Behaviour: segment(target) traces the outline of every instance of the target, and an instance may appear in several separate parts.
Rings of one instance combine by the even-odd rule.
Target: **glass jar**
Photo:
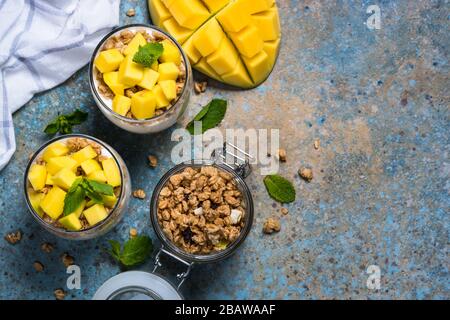
[[[95,49],[90,62],[89,71],[89,76],[90,88],[94,99],[101,112],[113,123],[117,126],[130,132],[141,134],[157,133],[170,127],[176,123],[183,115],[187,107],[190,97],[193,84],[191,67],[189,61],[182,48],[172,36],[156,27],[144,24],[131,24],[114,29],[102,39]],[[112,110],[112,100],[101,95],[98,91],[98,80],[96,76],[97,71],[94,65],[94,61],[100,52],[100,50],[108,39],[119,34],[125,30],[129,30],[135,32],[140,30],[144,30],[151,34],[162,35],[176,45],[180,52],[182,57],[182,61],[186,75],[184,86],[180,95],[168,110],[161,114],[149,119],[141,120],[134,119],[123,116],[117,113]]]
[[[82,134],[70,134],[55,138],[47,142],[36,151],[30,159],[26,168],[24,178],[24,192],[26,203],[30,212],[33,217],[44,229],[53,234],[62,238],[73,240],[85,240],[94,238],[103,235],[113,228],[120,220],[123,216],[127,207],[131,194],[131,179],[125,163],[118,153],[112,147],[100,140],[90,136]],[[102,154],[112,157],[115,161],[119,169],[122,181],[120,194],[115,205],[110,212],[106,219],[91,227],[80,231],[70,231],[63,228],[59,228],[43,220],[35,210],[31,204],[29,197],[28,191],[31,186],[28,177],[29,171],[31,166],[43,153],[47,147],[57,141],[63,142],[72,138],[83,138],[94,142],[98,144],[102,147]]]

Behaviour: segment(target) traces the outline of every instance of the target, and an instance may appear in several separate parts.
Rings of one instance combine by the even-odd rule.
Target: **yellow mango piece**
[[[131,58],[132,58],[139,48],[139,46],[143,46],[147,44],[147,42],[143,35],[141,33],[137,32],[134,36],[132,40],[128,43],[127,48],[123,51],[126,56],[131,56]]]
[[[174,18],[169,18],[171,19],[168,19],[163,22],[161,27],[166,31],[170,33],[180,44],[184,43],[190,36],[193,32],[193,30],[180,26]]]
[[[234,68],[239,60],[239,56],[231,41],[225,36],[222,41],[218,50],[217,50],[212,54],[206,58],[207,64],[211,67],[220,75],[231,72]]]
[[[124,91],[127,87],[125,85],[119,82],[118,70],[113,72],[108,72],[104,74],[103,75],[103,80],[115,95],[124,95]]]
[[[177,89],[176,88],[176,84],[175,80],[162,80],[164,81],[160,81],[159,84],[167,100],[171,101],[175,99],[177,95],[176,93]]]
[[[151,19],[154,25],[161,25],[163,22],[171,17],[170,13],[166,7],[162,2],[161,0],[148,0],[148,5],[151,16]]]
[[[70,231],[77,231],[81,230],[82,226],[82,225],[79,219],[75,213],[73,213],[68,215],[67,215],[62,218],[61,218],[57,221],[66,229]]]
[[[269,63],[272,67],[273,66],[277,57],[279,48],[280,40],[281,39],[277,39],[277,40],[265,42],[263,48],[264,52],[266,52],[269,57]]]
[[[120,186],[121,184],[121,175],[118,167],[114,159],[113,158],[109,158],[107,159],[102,161],[103,170],[106,176],[107,182],[109,184],[114,187]]]
[[[159,64],[158,73],[159,71],[159,81],[168,80],[175,80],[178,78],[179,72],[179,68],[172,62],[165,62],[167,63],[163,63]]]
[[[210,77],[219,81],[221,81],[221,78],[213,68],[207,63],[206,58],[202,58],[195,66],[198,70],[204,73]]]
[[[93,226],[107,218],[108,214],[104,206],[99,204],[96,204],[91,207],[83,211],[83,215],[86,219],[91,227],[92,226]]]
[[[194,45],[191,36],[191,38],[186,41],[182,46],[185,53],[189,59],[191,64],[193,65],[197,63],[202,57],[202,56],[199,51],[198,51]]]
[[[124,58],[122,54],[121,54],[119,50],[114,48],[114,49],[105,50],[100,52],[97,57],[94,61],[94,64],[101,73],[104,73],[117,70],[119,66]]]
[[[55,220],[62,214],[64,206],[64,201],[66,192],[57,186],[53,186],[49,191],[44,197],[41,202],[40,205],[44,212],[51,218]]]
[[[174,4],[175,0],[162,0],[163,3],[167,8],[171,6],[172,4],[173,2]]]
[[[247,4],[241,1],[235,1],[227,6],[216,15],[217,19],[225,30],[228,32],[238,32],[251,23],[250,15],[247,10]]]
[[[249,25],[238,33],[229,33],[230,37],[237,48],[241,54],[248,57],[252,57],[259,53],[263,48],[263,41],[261,37],[257,28],[253,25]]]
[[[181,61],[181,55],[180,51],[176,45],[172,43],[169,39],[164,39],[161,43],[163,46],[163,52],[159,59],[162,62],[172,62],[176,64],[176,65],[180,65]]]
[[[265,11],[271,8],[274,2],[274,0],[239,0],[244,4],[245,4],[247,12],[250,14],[254,14],[260,12]]]
[[[53,183],[52,176],[48,173],[47,172],[47,176],[45,184],[48,185],[53,185]]]
[[[142,79],[137,85],[148,90],[151,90],[159,79],[159,73],[150,68],[144,68],[144,74]]]
[[[169,11],[175,19],[180,26],[191,29],[196,29],[204,22],[209,18],[209,12],[200,0],[192,0],[188,1],[184,0],[173,0],[168,7]]]
[[[121,63],[119,69],[118,78],[119,82],[127,86],[134,86],[139,83],[142,79],[144,74],[144,67],[132,61],[133,58],[132,55],[128,55]]]
[[[230,0],[202,0],[205,4],[211,13],[214,13],[218,11],[228,4]]]
[[[73,171],[69,169],[65,168],[63,168],[53,176],[52,181],[53,179],[54,186],[57,186],[67,191],[72,185],[73,183],[77,178],[77,177]]]
[[[106,183],[107,181],[106,176],[103,170],[98,170],[100,171],[95,171],[90,173],[87,177],[88,179],[100,182]]]
[[[69,148],[64,143],[60,142],[54,142],[46,148],[43,154],[43,160],[47,162],[48,162],[50,158],[62,156],[67,155],[69,152]]]
[[[88,175],[93,172],[96,171],[102,170],[102,169],[98,161],[94,159],[89,159],[81,163],[81,167],[86,175]]]
[[[227,83],[229,83],[242,88],[250,88],[254,86],[254,85],[248,74],[248,73],[242,61],[238,59],[238,62],[234,70],[229,73],[225,74],[221,76],[223,80]]]
[[[40,192],[36,192],[31,188],[30,188],[26,191],[28,191],[28,198],[30,203],[32,207],[35,211],[40,217],[43,217],[44,213],[41,207],[40,208],[40,203],[45,196],[45,194]]]
[[[211,19],[192,36],[192,40],[195,47],[202,56],[205,57],[209,55],[219,49],[219,46],[224,36],[224,32],[223,32],[221,27],[215,18]]]
[[[47,176],[47,170],[45,166],[43,165],[36,164],[32,164],[29,170],[28,175],[28,179],[31,185],[35,191],[38,191],[45,187],[46,180]]]
[[[153,117],[155,112],[156,104],[155,98],[152,91],[143,90],[133,95],[131,99],[131,111],[136,119],[147,119]]]
[[[158,61],[156,61],[152,64],[151,69],[157,72],[159,67],[159,65]]]
[[[168,101],[160,85],[158,83],[153,89],[152,91],[155,97],[156,107],[156,109],[167,107],[170,103],[170,101]]]
[[[71,157],[69,156],[62,156],[58,157],[54,157],[49,159],[46,166],[48,172],[52,175],[54,175],[61,170],[65,168],[75,171],[78,165],[77,161]]]
[[[96,204],[97,203],[93,200],[90,200],[86,203],[85,208],[89,208]]]
[[[79,165],[85,161],[89,159],[93,159],[93,158],[97,157],[97,154],[90,144],[87,146],[73,154],[72,153],[72,157]]]
[[[118,199],[117,198],[115,195],[110,196],[102,195],[102,199],[106,207],[113,208],[117,202]]]
[[[254,25],[259,29],[261,37],[263,41],[270,41],[278,39],[280,36],[280,24],[278,12],[276,8],[274,8],[267,11],[256,14],[252,16],[252,20]]]
[[[123,116],[127,114],[130,109],[131,105],[131,99],[125,96],[121,95],[116,95],[113,100],[112,103],[112,107],[113,111]]]
[[[267,76],[270,71],[270,60],[269,56],[264,52],[266,51],[261,51],[260,53],[251,58],[248,58],[244,56],[242,57],[245,65],[252,78],[254,82],[259,82],[264,80]]]

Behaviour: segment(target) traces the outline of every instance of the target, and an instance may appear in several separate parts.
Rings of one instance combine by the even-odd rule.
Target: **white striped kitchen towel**
[[[120,0],[0,0],[0,103],[1,107],[0,116],[0,171],[8,163],[15,150],[15,141],[12,114],[32,98],[34,94],[51,88],[63,82],[88,62],[95,47],[103,36],[119,23],[119,10]]]

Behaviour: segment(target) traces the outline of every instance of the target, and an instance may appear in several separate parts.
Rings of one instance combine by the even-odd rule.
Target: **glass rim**
[[[191,263],[197,262],[204,263],[219,261],[226,258],[232,254],[237,250],[247,237],[252,227],[254,216],[254,208],[253,199],[249,188],[243,177],[238,174],[232,169],[220,163],[210,160],[192,160],[175,165],[165,173],[158,182],[153,192],[150,204],[150,216],[153,227],[157,236],[162,243],[162,246],[166,248],[179,257]],[[244,197],[246,201],[246,217],[245,224],[238,238],[231,243],[232,244],[223,250],[208,254],[195,254],[189,253],[175,245],[163,232],[158,220],[157,213],[158,198],[161,190],[173,175],[190,166],[204,166],[209,165],[231,174],[233,178],[242,189]]]
[[[116,152],[113,148],[104,142],[94,137],[84,134],[69,134],[65,135],[62,135],[49,140],[40,146],[34,153],[27,164],[24,176],[24,194],[27,206],[32,215],[44,228],[48,228],[57,233],[74,235],[72,234],[82,234],[92,232],[96,229],[99,229],[110,221],[119,203],[122,199],[124,195],[124,174],[117,158],[111,150],[111,149]],[[38,155],[47,147],[51,144],[57,141],[70,138],[73,137],[81,137],[98,143],[109,152],[114,159],[119,169],[121,176],[121,191],[116,203],[109,213],[107,218],[95,225],[85,229],[77,231],[68,230],[56,227],[48,223],[39,216],[36,211],[31,205],[28,192],[28,175],[30,167],[35,161]]]
[[[134,24],[130,24],[118,27],[112,30],[101,39],[95,48],[89,63],[89,82],[90,88],[101,106],[101,108],[113,116],[119,119],[132,124],[146,124],[154,122],[158,119],[163,118],[179,101],[185,93],[188,82],[191,76],[190,66],[187,59],[188,59],[180,44],[169,34],[158,27],[153,25],[141,23],[136,23]],[[95,86],[94,75],[94,61],[98,52],[102,46],[111,36],[119,31],[134,27],[142,27],[155,30],[163,34],[171,40],[177,47],[182,56],[186,72],[186,77],[182,91],[173,104],[172,107],[161,114],[148,119],[134,119],[123,116],[117,113],[104,103],[103,99]]]

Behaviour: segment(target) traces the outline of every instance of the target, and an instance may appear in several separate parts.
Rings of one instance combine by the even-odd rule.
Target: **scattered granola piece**
[[[279,220],[276,218],[268,218],[265,222],[263,226],[263,232],[267,234],[271,234],[275,232],[279,232],[281,228],[281,226]]]
[[[281,211],[282,215],[286,215],[290,212],[289,211],[287,208],[283,207],[282,207],[280,211]]]
[[[44,266],[41,262],[37,261],[36,260],[33,264],[34,269],[38,272],[42,272],[44,270]]]
[[[144,191],[145,190],[140,189],[136,189],[138,190],[133,191],[133,196],[136,198],[141,199],[145,199],[146,195]]]
[[[149,155],[148,158],[150,167],[155,168],[157,166],[158,162],[158,161],[157,157],[153,155]]]
[[[69,266],[74,264],[74,258],[67,253],[64,253],[61,257],[63,263],[66,267],[67,268]]]
[[[18,230],[14,232],[8,234],[4,237],[7,242],[13,245],[17,243],[21,240],[22,236],[22,234],[20,230]]]
[[[207,83],[208,82],[204,81],[202,82],[195,82],[194,85],[195,92],[198,94],[200,94],[206,91]]]
[[[135,12],[136,13],[134,8],[130,8],[126,13],[126,14],[128,17],[132,17],[135,16]]]
[[[278,150],[278,156],[280,161],[282,162],[286,162],[286,150],[281,148],[281,149]]]
[[[63,289],[59,288],[59,289],[54,290],[54,295],[57,300],[63,300],[65,297],[65,293]]]
[[[53,251],[53,245],[49,243],[43,243],[41,246],[41,250],[47,253],[49,253]]]
[[[318,139],[317,138],[314,142],[314,147],[317,151],[320,147],[320,140]]]
[[[298,172],[301,178],[308,182],[310,182],[313,178],[313,172],[311,168],[303,167]]]
[[[129,234],[131,238],[133,238],[137,236],[138,234],[137,230],[135,228],[131,228]]]

